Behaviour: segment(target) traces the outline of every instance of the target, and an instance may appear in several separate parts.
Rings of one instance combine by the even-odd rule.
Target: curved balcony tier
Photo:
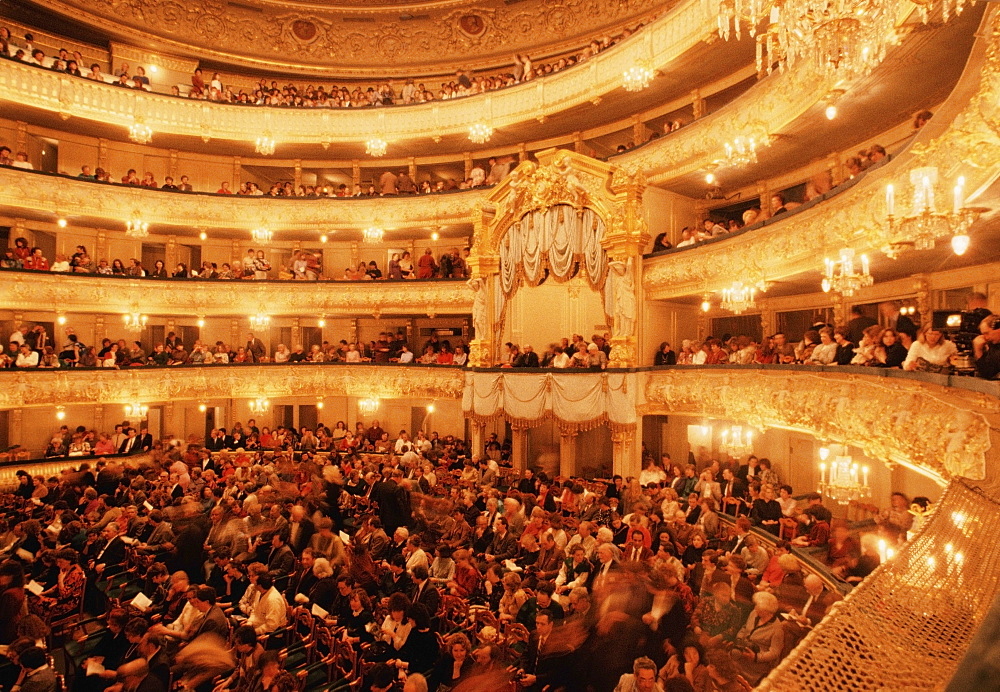
[[[36,218],[51,220],[52,214],[97,220],[117,219],[122,223],[137,216],[154,227],[163,227],[252,229],[266,227],[274,231],[310,231],[363,228],[374,223],[389,224],[394,228],[429,228],[437,225],[470,222],[476,203],[485,195],[482,189],[443,193],[383,197],[311,198],[224,195],[176,192],[110,184],[0,166],[0,206],[23,209]]]
[[[324,314],[328,316],[365,316],[387,314],[420,314],[437,315],[470,314],[474,295],[461,280],[367,281],[204,281],[185,279],[130,278],[84,274],[5,270],[0,275],[0,301],[6,309],[36,310],[44,306],[74,313],[133,313],[139,305],[144,313],[158,315],[195,315],[203,317],[254,314],[264,305],[270,315]]]
[[[650,258],[644,261],[643,283],[648,298],[665,299],[704,294],[730,286],[735,277],[749,284],[777,282],[800,274],[813,275],[819,282],[823,256],[835,256],[843,248],[852,248],[859,254],[884,250],[891,257],[913,241],[897,237],[887,221],[886,186],[894,183],[902,192],[908,190],[912,171],[928,166],[941,166],[950,181],[964,175],[968,199],[975,200],[990,187],[1000,166],[993,152],[1000,141],[1000,104],[987,97],[1000,70],[1000,50],[995,40],[977,40],[960,80],[929,124],[920,130],[911,145],[887,164],[869,172],[850,188],[788,218],[715,242]],[[999,31],[996,13],[984,14],[980,31],[991,37]],[[908,211],[908,202],[901,201],[900,206]]]
[[[750,42],[727,42],[709,46],[703,43],[716,29],[716,16],[704,3],[692,1],[682,4],[620,44],[575,67],[500,91],[457,99],[397,107],[336,109],[261,108],[208,102],[134,91],[9,61],[0,61],[0,90],[12,109],[28,108],[124,129],[138,121],[152,129],[154,141],[162,134],[246,142],[252,152],[254,139],[267,131],[281,145],[350,143],[363,152],[364,140],[377,135],[392,144],[406,140],[435,140],[452,137],[456,146],[468,147],[468,127],[482,121],[495,128],[494,143],[518,143],[503,131],[528,122],[537,133],[586,129],[578,123],[560,125],[556,114],[579,107],[591,108],[590,118],[622,117],[670,99],[653,89],[637,94],[619,92],[624,72],[639,61],[659,70],[685,56],[682,68],[661,81],[677,94],[686,93],[706,79],[732,73],[734,64],[745,65],[753,61]],[[591,109],[606,96],[600,112]],[[685,54],[693,51],[689,62]]]

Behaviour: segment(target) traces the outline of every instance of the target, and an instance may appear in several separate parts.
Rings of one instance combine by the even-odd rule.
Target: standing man
[[[246,348],[246,352],[251,355],[253,362],[257,363],[262,362],[266,352],[263,342],[252,333],[249,333]]]

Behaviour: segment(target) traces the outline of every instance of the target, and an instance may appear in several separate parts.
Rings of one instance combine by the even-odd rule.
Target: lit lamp
[[[358,408],[359,412],[366,415],[370,415],[374,413],[378,410],[380,403],[379,399],[375,398],[363,398],[358,401]]]
[[[637,92],[647,88],[656,74],[644,62],[639,62],[623,72],[623,85],[626,90],[632,92]]]
[[[855,292],[861,288],[873,285],[874,281],[870,273],[869,258],[863,254],[860,258],[860,272],[855,266],[855,251],[851,248],[845,248],[840,251],[840,260],[825,259],[824,277],[821,283],[824,292],[834,292],[846,297],[853,296]]]
[[[259,227],[251,230],[251,237],[254,242],[259,244],[262,243],[267,243],[271,241],[273,237],[273,231],[265,227]]]
[[[124,405],[124,412],[127,417],[136,417],[140,419],[146,418],[149,408],[147,405],[136,402]]]
[[[269,315],[262,313],[258,313],[249,317],[249,320],[253,328],[264,328],[270,325],[271,319]]]
[[[258,398],[250,401],[249,408],[252,413],[259,415],[265,413],[269,410],[270,404],[269,400],[266,398]]]
[[[372,137],[366,141],[365,145],[367,154],[374,157],[379,157],[384,156],[387,150],[387,142],[383,139],[379,137]]]
[[[959,177],[951,191],[950,204],[938,204],[942,196],[938,191],[939,175],[937,167],[927,166],[912,170],[909,177],[912,189],[910,211],[897,214],[895,194],[895,186],[889,185],[886,189],[886,214],[891,240],[884,252],[894,258],[904,247],[911,246],[918,250],[933,249],[938,238],[952,235],[952,250],[958,255],[964,254],[972,243],[968,233],[971,227],[987,209],[982,207],[971,207],[965,205],[965,177]]]
[[[265,131],[261,136],[257,137],[255,144],[255,151],[262,155],[270,155],[274,154],[276,147],[276,142],[270,132]]]
[[[149,234],[149,223],[136,216],[126,222],[126,235],[133,238],[146,238]]]
[[[140,120],[138,120],[129,126],[129,139],[134,142],[140,144],[146,144],[150,142],[153,133],[150,127]]]
[[[826,448],[820,448],[819,454],[822,461],[819,465],[821,478],[818,489],[819,493],[843,505],[848,504],[852,501],[860,500],[870,496],[869,477],[870,470],[868,466],[860,467],[847,452],[846,446],[841,445],[838,453],[828,467],[824,460],[829,457],[830,450]]]
[[[381,227],[376,226],[373,226],[363,229],[362,233],[363,241],[370,244],[376,244],[382,242],[385,232]]]
[[[720,303],[720,307],[736,314],[740,314],[745,311],[754,309],[756,307],[755,298],[757,290],[756,287],[746,285],[739,281],[735,281],[731,287],[722,290],[722,299]]]
[[[476,144],[483,144],[489,141],[494,131],[492,127],[484,123],[475,123],[469,126],[469,139]]]
[[[65,419],[66,415],[65,407],[60,405],[55,407],[55,416],[57,420],[61,421]]]
[[[753,432],[750,428],[745,429],[741,426],[733,426],[722,431],[722,442],[720,446],[720,451],[727,453],[732,457],[736,458],[751,454],[753,451]]]
[[[145,328],[148,320],[148,316],[135,312],[124,314],[123,319],[124,327],[130,331],[139,332]]]

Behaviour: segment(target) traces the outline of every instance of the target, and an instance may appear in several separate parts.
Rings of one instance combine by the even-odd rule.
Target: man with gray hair
[[[633,673],[622,675],[613,692],[663,692],[663,689],[657,680],[657,666],[650,658],[643,656],[635,660],[633,664]]]

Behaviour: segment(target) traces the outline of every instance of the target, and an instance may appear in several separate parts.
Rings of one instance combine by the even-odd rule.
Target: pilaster
[[[527,451],[527,432],[528,428],[526,424],[518,422],[512,424],[512,453],[511,457],[513,466],[518,472],[522,472],[528,467]]]
[[[572,477],[576,471],[576,455],[577,447],[576,443],[578,434],[576,428],[561,428],[560,435],[559,460],[559,476],[566,478]]]

